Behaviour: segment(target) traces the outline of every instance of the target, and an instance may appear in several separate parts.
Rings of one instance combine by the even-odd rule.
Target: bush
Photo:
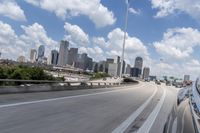
[[[111,76],[106,73],[99,72],[94,74],[93,74],[91,78],[92,79],[101,79],[102,78],[109,77]]]
[[[54,78],[53,76],[46,73],[45,73],[43,69],[38,67],[33,67],[23,66],[19,65],[21,66],[0,66],[0,79],[13,79],[30,80],[57,80],[62,81],[65,79],[63,78]]]

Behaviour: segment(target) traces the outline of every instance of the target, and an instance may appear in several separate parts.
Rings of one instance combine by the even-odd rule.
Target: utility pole
[[[123,65],[124,57],[124,53],[126,40],[126,36],[127,24],[128,19],[129,5],[129,1],[131,0],[127,0],[126,5],[127,9],[126,10],[125,23],[124,32],[123,45],[121,59],[120,73],[120,78],[122,78]]]

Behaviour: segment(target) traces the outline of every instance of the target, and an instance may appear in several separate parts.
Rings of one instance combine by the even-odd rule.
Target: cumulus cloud
[[[14,20],[21,21],[26,21],[26,17],[23,10],[21,8],[14,0],[1,0],[0,3],[0,15],[7,17]]]
[[[45,45],[46,50],[45,53],[47,57],[50,52],[50,50],[54,49],[59,46],[57,46],[57,42],[48,37],[46,32],[43,26],[37,23],[32,24],[34,25],[25,26],[21,26],[25,33],[19,36],[18,36],[9,24],[4,23],[0,21],[0,29],[2,29],[0,32],[0,43],[2,55],[3,58],[14,59],[16,59],[18,56],[23,55],[27,57],[29,57],[29,53],[31,48],[33,48],[37,49],[39,46],[40,45]]]
[[[78,45],[87,46],[90,42],[89,43],[89,38],[88,34],[87,34],[77,25],[73,25],[67,22],[66,22],[64,26],[64,28],[67,33],[67,35],[65,35],[65,39],[69,40],[72,44],[76,46]]]
[[[167,16],[174,13],[179,12],[183,12],[191,16],[196,19],[200,20],[200,1],[198,0],[151,0],[152,8],[157,9],[158,9],[158,11],[156,15],[154,16],[158,18]]]
[[[135,37],[132,37],[128,35],[128,33],[125,34],[127,34],[126,39],[125,52],[125,57],[131,64],[133,63],[136,56],[141,56],[146,59],[148,56],[148,52],[146,47],[142,42],[141,40]],[[124,33],[123,32],[120,28],[116,28],[109,33],[107,37],[108,39],[107,43],[109,44],[109,49],[111,54],[114,53],[118,53],[118,55],[121,55],[123,41],[123,37]]]
[[[56,16],[61,17],[59,18],[65,19],[68,17],[83,15],[87,16],[97,27],[103,27],[114,24],[116,20],[112,11],[109,11],[108,8],[103,5],[102,5],[100,0],[27,0],[25,1],[35,6],[37,6],[43,9],[56,14]]]
[[[124,33],[120,28],[116,28],[109,32],[107,36],[108,37],[98,37],[90,36],[84,32],[82,28],[77,25],[73,25],[69,23],[66,22],[64,26],[65,30],[67,31],[67,35],[65,35],[65,39],[69,40],[71,46],[80,47],[79,51],[82,53],[87,53],[96,60],[98,61],[100,60],[104,60],[108,57],[112,57],[117,55],[121,56],[122,47],[123,41],[123,37]],[[134,60],[136,56],[142,56],[145,60],[149,59],[149,55],[146,47],[139,38],[129,36],[127,32],[125,51],[125,55],[126,61],[132,64],[133,64]]]
[[[138,15],[142,12],[139,10],[137,10],[133,8],[129,8],[129,12],[135,15]]]
[[[193,52],[194,47],[198,45],[200,45],[200,33],[197,29],[189,28],[175,28],[171,29],[168,29],[166,33],[165,32],[162,40],[158,42],[154,42],[154,47],[155,47],[157,52],[162,55],[168,58],[175,59],[186,59],[190,57]]]
[[[175,28],[169,29],[165,32],[161,41],[154,42],[153,44],[157,52],[164,60],[163,62],[155,61],[153,63],[155,67],[151,67],[154,69],[152,69],[153,73],[157,73],[158,74],[160,69],[162,74],[169,75],[173,75],[179,77],[183,77],[184,74],[189,74],[193,76],[192,78],[195,79],[198,75],[200,72],[200,65],[199,60],[195,59],[194,54],[194,49],[199,46],[200,46],[200,31],[196,30],[198,29],[188,28]]]

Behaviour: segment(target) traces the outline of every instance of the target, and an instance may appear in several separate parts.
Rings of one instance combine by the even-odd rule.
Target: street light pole
[[[120,73],[120,78],[122,78],[123,62],[124,60],[124,54],[126,39],[126,34],[127,26],[128,16],[129,4],[129,0],[128,0],[126,4],[128,4],[125,6],[127,6],[125,20],[124,34],[123,43],[123,45],[121,59]]]

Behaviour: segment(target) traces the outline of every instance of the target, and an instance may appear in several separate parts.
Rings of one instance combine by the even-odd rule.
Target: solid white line
[[[71,96],[63,97],[55,98],[40,100],[25,102],[16,103],[10,104],[0,105],[0,108],[10,107],[24,105],[39,103],[46,102],[54,101],[58,100],[69,99],[83,97],[92,96],[97,95],[106,94],[110,93],[123,91],[130,90],[130,88],[134,89],[139,88],[141,88],[145,86],[146,85],[141,85],[143,86],[139,86],[132,88],[133,87],[129,87],[125,89],[121,89],[109,91],[94,93],[79,95]]]
[[[181,129],[181,133],[183,133],[184,127],[184,123],[186,110],[187,106],[184,108],[184,110],[183,115],[181,123],[182,127]]]
[[[140,107],[134,112],[121,124],[115,129],[111,132],[114,133],[121,133],[125,132],[125,130],[129,127],[131,123],[135,121],[135,120],[141,113],[146,107],[155,95],[158,89],[159,88],[156,88],[153,93]]]
[[[174,120],[172,127],[172,133],[177,133],[177,116]],[[168,129],[168,131],[169,131],[169,130]]]
[[[151,113],[148,117],[147,119],[140,128],[137,132],[138,133],[149,133],[149,132],[155,121],[157,117],[164,102],[166,95],[166,91],[165,88],[162,96],[159,102]]]

